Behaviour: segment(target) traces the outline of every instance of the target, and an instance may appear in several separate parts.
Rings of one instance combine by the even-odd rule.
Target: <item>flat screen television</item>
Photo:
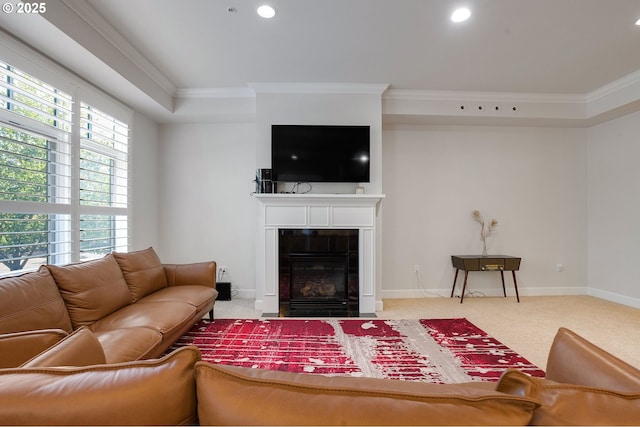
[[[280,182],[316,182],[339,183],[364,183],[370,181],[370,126],[334,125],[272,125],[271,145],[272,151],[272,180]]]

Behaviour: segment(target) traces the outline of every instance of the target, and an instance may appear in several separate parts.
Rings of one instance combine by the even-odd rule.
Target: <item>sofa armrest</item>
[[[571,330],[564,328],[559,328],[549,353],[546,372],[546,379],[557,382],[594,387],[605,388],[622,392],[631,392],[640,393],[640,370],[630,365],[583,338]]]
[[[197,285],[216,288],[216,272],[217,274],[216,262],[215,261],[204,262],[184,264],[162,264],[167,278],[168,286]]]
[[[21,364],[54,345],[67,336],[66,332],[60,329],[46,329],[42,330],[38,330],[4,334],[0,335],[0,368],[11,368],[20,366]]]
[[[81,367],[49,367],[0,369],[0,425],[132,425],[136,426],[153,425],[194,425],[196,421],[196,391],[194,373],[194,363],[200,359],[200,351],[194,346],[185,346],[160,359]]]
[[[540,407],[535,410],[530,425],[550,426],[555,425],[563,426],[568,425],[605,425],[609,426],[628,425],[637,425],[640,418],[640,394],[614,391],[609,389],[571,384],[559,383],[552,380],[532,377],[515,369],[509,369],[503,373],[497,386],[496,390],[516,396],[523,396],[528,397],[540,403]]]
[[[93,365],[106,364],[106,357],[102,347],[96,336],[86,327],[83,326],[56,343],[52,346],[20,366],[24,368],[67,366],[88,366]]]

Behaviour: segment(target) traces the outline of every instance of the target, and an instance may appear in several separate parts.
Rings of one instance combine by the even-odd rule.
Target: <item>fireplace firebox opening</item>
[[[311,317],[315,316],[338,317],[358,317],[359,310],[358,230],[324,229],[280,229],[279,234],[279,291],[280,315],[284,317]]]

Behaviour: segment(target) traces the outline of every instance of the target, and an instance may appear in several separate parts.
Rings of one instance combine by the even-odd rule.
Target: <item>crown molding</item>
[[[212,99],[221,98],[255,98],[255,92],[249,87],[231,87],[227,88],[180,88],[176,90],[176,98],[214,98]]]
[[[640,83],[640,69],[621,78],[607,84],[589,93],[585,96],[588,102],[594,102],[606,97],[618,95],[617,94]]]
[[[175,96],[176,90],[176,86],[119,33],[85,0],[59,0],[69,8],[80,18],[96,31],[102,37],[129,60],[142,72],[171,96]]]
[[[389,84],[327,83],[272,83],[254,82],[249,84],[256,94],[261,93],[301,94],[367,94],[382,95],[388,89]]]
[[[469,91],[453,91],[419,90],[390,89],[383,95],[383,99],[388,100],[442,101],[467,102],[510,102],[568,104],[585,104],[587,100],[586,95],[566,94],[521,93],[509,92],[491,92]]]

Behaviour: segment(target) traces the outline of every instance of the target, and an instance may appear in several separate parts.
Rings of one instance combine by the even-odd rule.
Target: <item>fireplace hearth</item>
[[[279,291],[280,315],[286,317],[314,317],[318,316],[335,317],[358,317],[359,311],[358,229],[279,229]]]

